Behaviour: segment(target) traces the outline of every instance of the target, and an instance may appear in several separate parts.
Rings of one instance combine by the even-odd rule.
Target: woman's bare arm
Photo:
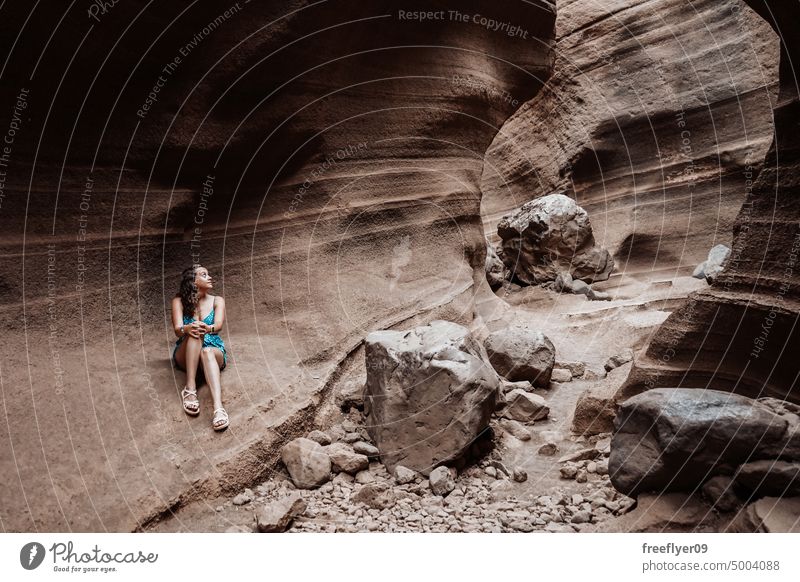
[[[215,312],[215,315],[213,323],[213,333],[219,333],[223,327],[225,319],[226,312],[225,311],[225,302],[222,296],[217,296],[216,300],[216,304],[214,308]]]
[[[174,333],[177,337],[181,337],[183,334],[181,330],[183,325],[183,309],[181,299],[178,297],[174,297],[172,301],[172,307],[171,312]]]

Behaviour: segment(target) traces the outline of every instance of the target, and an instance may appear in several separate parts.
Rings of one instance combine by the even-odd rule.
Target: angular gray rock
[[[362,454],[356,453],[353,448],[347,444],[340,442],[335,442],[323,448],[330,458],[332,469],[336,472],[343,472],[354,475],[356,473],[369,468],[369,460],[367,456]]]
[[[288,471],[294,485],[299,488],[308,489],[320,486],[329,480],[331,471],[331,462],[330,458],[321,445],[314,441],[301,437],[291,441],[284,446],[281,451],[281,458]]]
[[[455,469],[450,468],[443,466],[441,466],[431,471],[429,478],[430,488],[434,495],[444,496],[454,490],[455,486]]]
[[[326,433],[322,431],[318,430],[312,430],[307,436],[307,438],[316,442],[323,446],[331,443],[332,441],[331,437]]]
[[[573,199],[562,194],[552,194],[527,203],[503,218],[498,225],[497,231],[502,241],[501,258],[508,269],[519,280],[530,285],[554,280],[560,273],[567,272],[575,279],[581,279],[587,282],[607,280],[615,264],[608,251],[596,245],[588,215]]]
[[[302,498],[299,492],[293,492],[286,497],[267,504],[258,510],[255,516],[256,522],[256,530],[261,533],[278,533],[286,531],[289,527],[294,519],[305,511],[307,504]]]
[[[462,325],[444,321],[433,321],[428,325],[405,331],[379,331],[368,334],[365,344],[367,379],[365,394],[365,420],[370,437],[380,451],[382,462],[391,473],[396,465],[402,465],[427,475],[436,466],[462,457],[478,436],[487,428],[499,394],[500,380],[489,362],[485,349]]]
[[[523,423],[531,423],[537,420],[545,419],[549,414],[550,410],[544,398],[536,394],[529,393],[522,390],[514,390],[507,395],[507,405],[503,410],[502,415],[506,418]]]
[[[376,458],[379,454],[379,450],[373,445],[369,443],[362,441],[356,441],[352,446],[353,450],[357,453],[372,458]]]
[[[539,387],[548,387],[555,361],[555,349],[552,343],[543,333],[518,326],[503,329],[489,334],[484,343],[489,360],[496,371],[505,378],[513,382],[526,380]]]
[[[692,276],[699,279],[706,279],[707,283],[712,283],[723,270],[725,262],[731,253],[731,249],[726,245],[722,244],[718,244],[710,250],[706,261],[698,265],[693,272]]]
[[[634,357],[634,351],[630,348],[625,348],[620,353],[610,357],[604,364],[604,369],[608,372],[625,364],[632,361]]]
[[[529,430],[524,427],[523,425],[516,421],[511,419],[500,419],[499,424],[504,430],[516,438],[522,441],[527,441],[531,440],[532,436]]]
[[[735,394],[712,390],[658,388],[636,395],[622,403],[614,423],[616,429],[612,441],[609,469],[612,483],[617,490],[632,497],[646,491],[695,491],[706,479],[749,461],[774,458],[798,453],[795,436],[787,432],[788,422],[760,402]]]
[[[417,476],[416,472],[401,465],[397,465],[394,470],[394,474],[395,482],[400,485],[407,484],[413,482]]]

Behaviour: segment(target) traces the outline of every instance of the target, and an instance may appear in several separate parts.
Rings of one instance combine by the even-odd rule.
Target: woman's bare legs
[[[223,355],[221,350],[215,347],[208,347],[202,348],[201,357],[205,377],[210,389],[213,403],[213,407],[215,410],[222,407],[221,391],[220,368],[223,362]]]
[[[196,338],[189,336],[185,336],[184,340],[181,342],[175,355],[175,359],[180,367],[186,371],[186,389],[196,392],[196,383],[197,369],[200,358],[200,353],[202,346],[202,338]],[[199,399],[196,394],[188,394],[182,392],[184,407],[189,414],[195,415],[199,413],[200,404]]]
[[[202,348],[201,356],[201,360],[204,370],[204,374],[209,386],[212,397],[214,411],[223,408],[222,404],[221,393],[220,368],[224,358],[221,350],[215,347],[209,347]],[[215,413],[213,423],[215,430],[221,430],[228,425],[227,415],[220,412],[219,416]]]

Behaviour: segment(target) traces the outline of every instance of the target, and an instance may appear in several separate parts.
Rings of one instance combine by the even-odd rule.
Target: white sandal
[[[223,430],[229,426],[229,418],[227,413],[224,408],[220,407],[220,408],[214,410],[214,416],[212,421],[212,425],[215,431],[219,431]],[[216,424],[221,421],[221,424]]]
[[[185,386],[181,392],[183,403],[183,408],[186,413],[192,416],[197,416],[200,411],[200,402],[197,396],[197,389],[190,389]],[[186,400],[187,396],[194,396],[196,399],[188,401]],[[190,407],[188,406],[196,406],[196,408]]]

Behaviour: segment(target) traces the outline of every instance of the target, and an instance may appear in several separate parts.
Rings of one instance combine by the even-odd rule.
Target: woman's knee
[[[204,359],[211,360],[216,360],[215,349],[216,348],[210,347],[204,347],[201,351],[201,355]]]

